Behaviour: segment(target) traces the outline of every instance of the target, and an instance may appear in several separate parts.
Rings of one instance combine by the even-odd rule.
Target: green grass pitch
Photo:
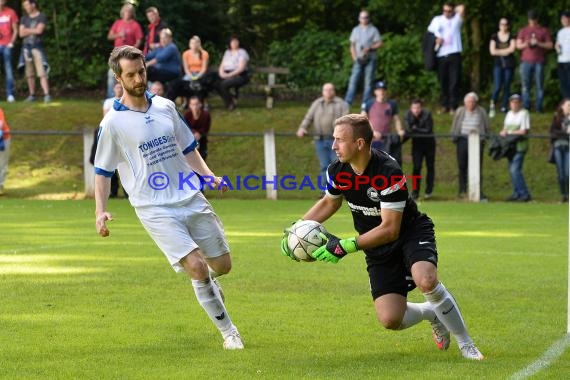
[[[419,206],[435,220],[440,258],[440,278],[458,299],[469,329],[487,360],[475,363],[462,359],[454,340],[448,352],[439,352],[432,341],[430,326],[426,322],[400,333],[382,329],[374,316],[362,254],[352,254],[337,265],[321,263],[295,263],[278,252],[282,229],[301,216],[312,201],[266,201],[219,199],[211,200],[224,225],[233,252],[234,266],[232,273],[221,278],[231,316],[246,341],[244,352],[224,352],[221,338],[196,301],[192,289],[184,275],[175,275],[158,249],[144,231],[127,201],[111,200],[109,208],[116,219],[110,223],[111,237],[104,239],[95,234],[93,201],[29,201],[5,199],[0,204],[0,379],[188,379],[193,378],[250,379],[505,379],[533,362],[566,332],[568,229],[568,206],[549,204],[481,204],[425,202]],[[570,378],[570,354],[569,350],[533,378],[548,379]],[[346,237],[354,235],[348,210],[345,205],[326,225],[330,232]],[[422,301],[421,295],[414,291],[409,298]]]

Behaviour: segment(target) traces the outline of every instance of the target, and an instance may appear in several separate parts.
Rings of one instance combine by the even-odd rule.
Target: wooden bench
[[[266,106],[268,109],[272,109],[274,104],[275,90],[280,88],[284,88],[288,87],[284,84],[276,84],[276,75],[279,74],[286,75],[290,72],[289,68],[279,67],[257,67],[253,69],[253,73],[258,74],[267,75],[267,84],[262,85],[266,98]]]

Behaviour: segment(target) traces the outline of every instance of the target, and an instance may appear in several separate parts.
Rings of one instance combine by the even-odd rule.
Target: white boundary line
[[[566,334],[560,339],[552,344],[544,354],[538,359],[523,369],[516,373],[511,376],[508,380],[519,380],[526,379],[532,376],[542,370],[548,367],[562,355],[568,346],[570,346],[570,334]]]

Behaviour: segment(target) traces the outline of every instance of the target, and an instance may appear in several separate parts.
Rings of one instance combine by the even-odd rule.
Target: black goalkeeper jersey
[[[383,151],[372,149],[371,159],[363,173],[357,176],[349,163],[342,163],[338,160],[330,164],[328,168],[328,175],[332,184],[328,189],[328,193],[334,197],[344,196],[352,213],[355,229],[359,234],[363,234],[381,224],[380,212],[382,208],[398,210],[403,210],[403,217],[400,232],[400,236],[404,235],[407,229],[419,214],[415,201],[409,196],[408,188],[411,184],[407,183],[402,171],[395,159]]]

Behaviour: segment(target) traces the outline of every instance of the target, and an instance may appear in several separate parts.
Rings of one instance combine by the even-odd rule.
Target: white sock
[[[421,303],[414,303],[408,302],[406,310],[401,324],[398,330],[406,329],[424,320],[433,321],[435,317],[435,314],[431,305],[429,302]]]
[[[445,326],[455,337],[460,347],[468,343],[472,343],[472,340],[469,335],[464,321],[457,304],[450,292],[446,289],[444,285],[440,282],[432,291],[424,294],[425,298],[432,306],[435,313],[439,319]]]
[[[225,339],[232,331],[235,327],[232,323],[224,304],[221,299],[218,287],[213,284],[210,278],[203,281],[192,279],[192,284],[198,301],[207,314]]]

